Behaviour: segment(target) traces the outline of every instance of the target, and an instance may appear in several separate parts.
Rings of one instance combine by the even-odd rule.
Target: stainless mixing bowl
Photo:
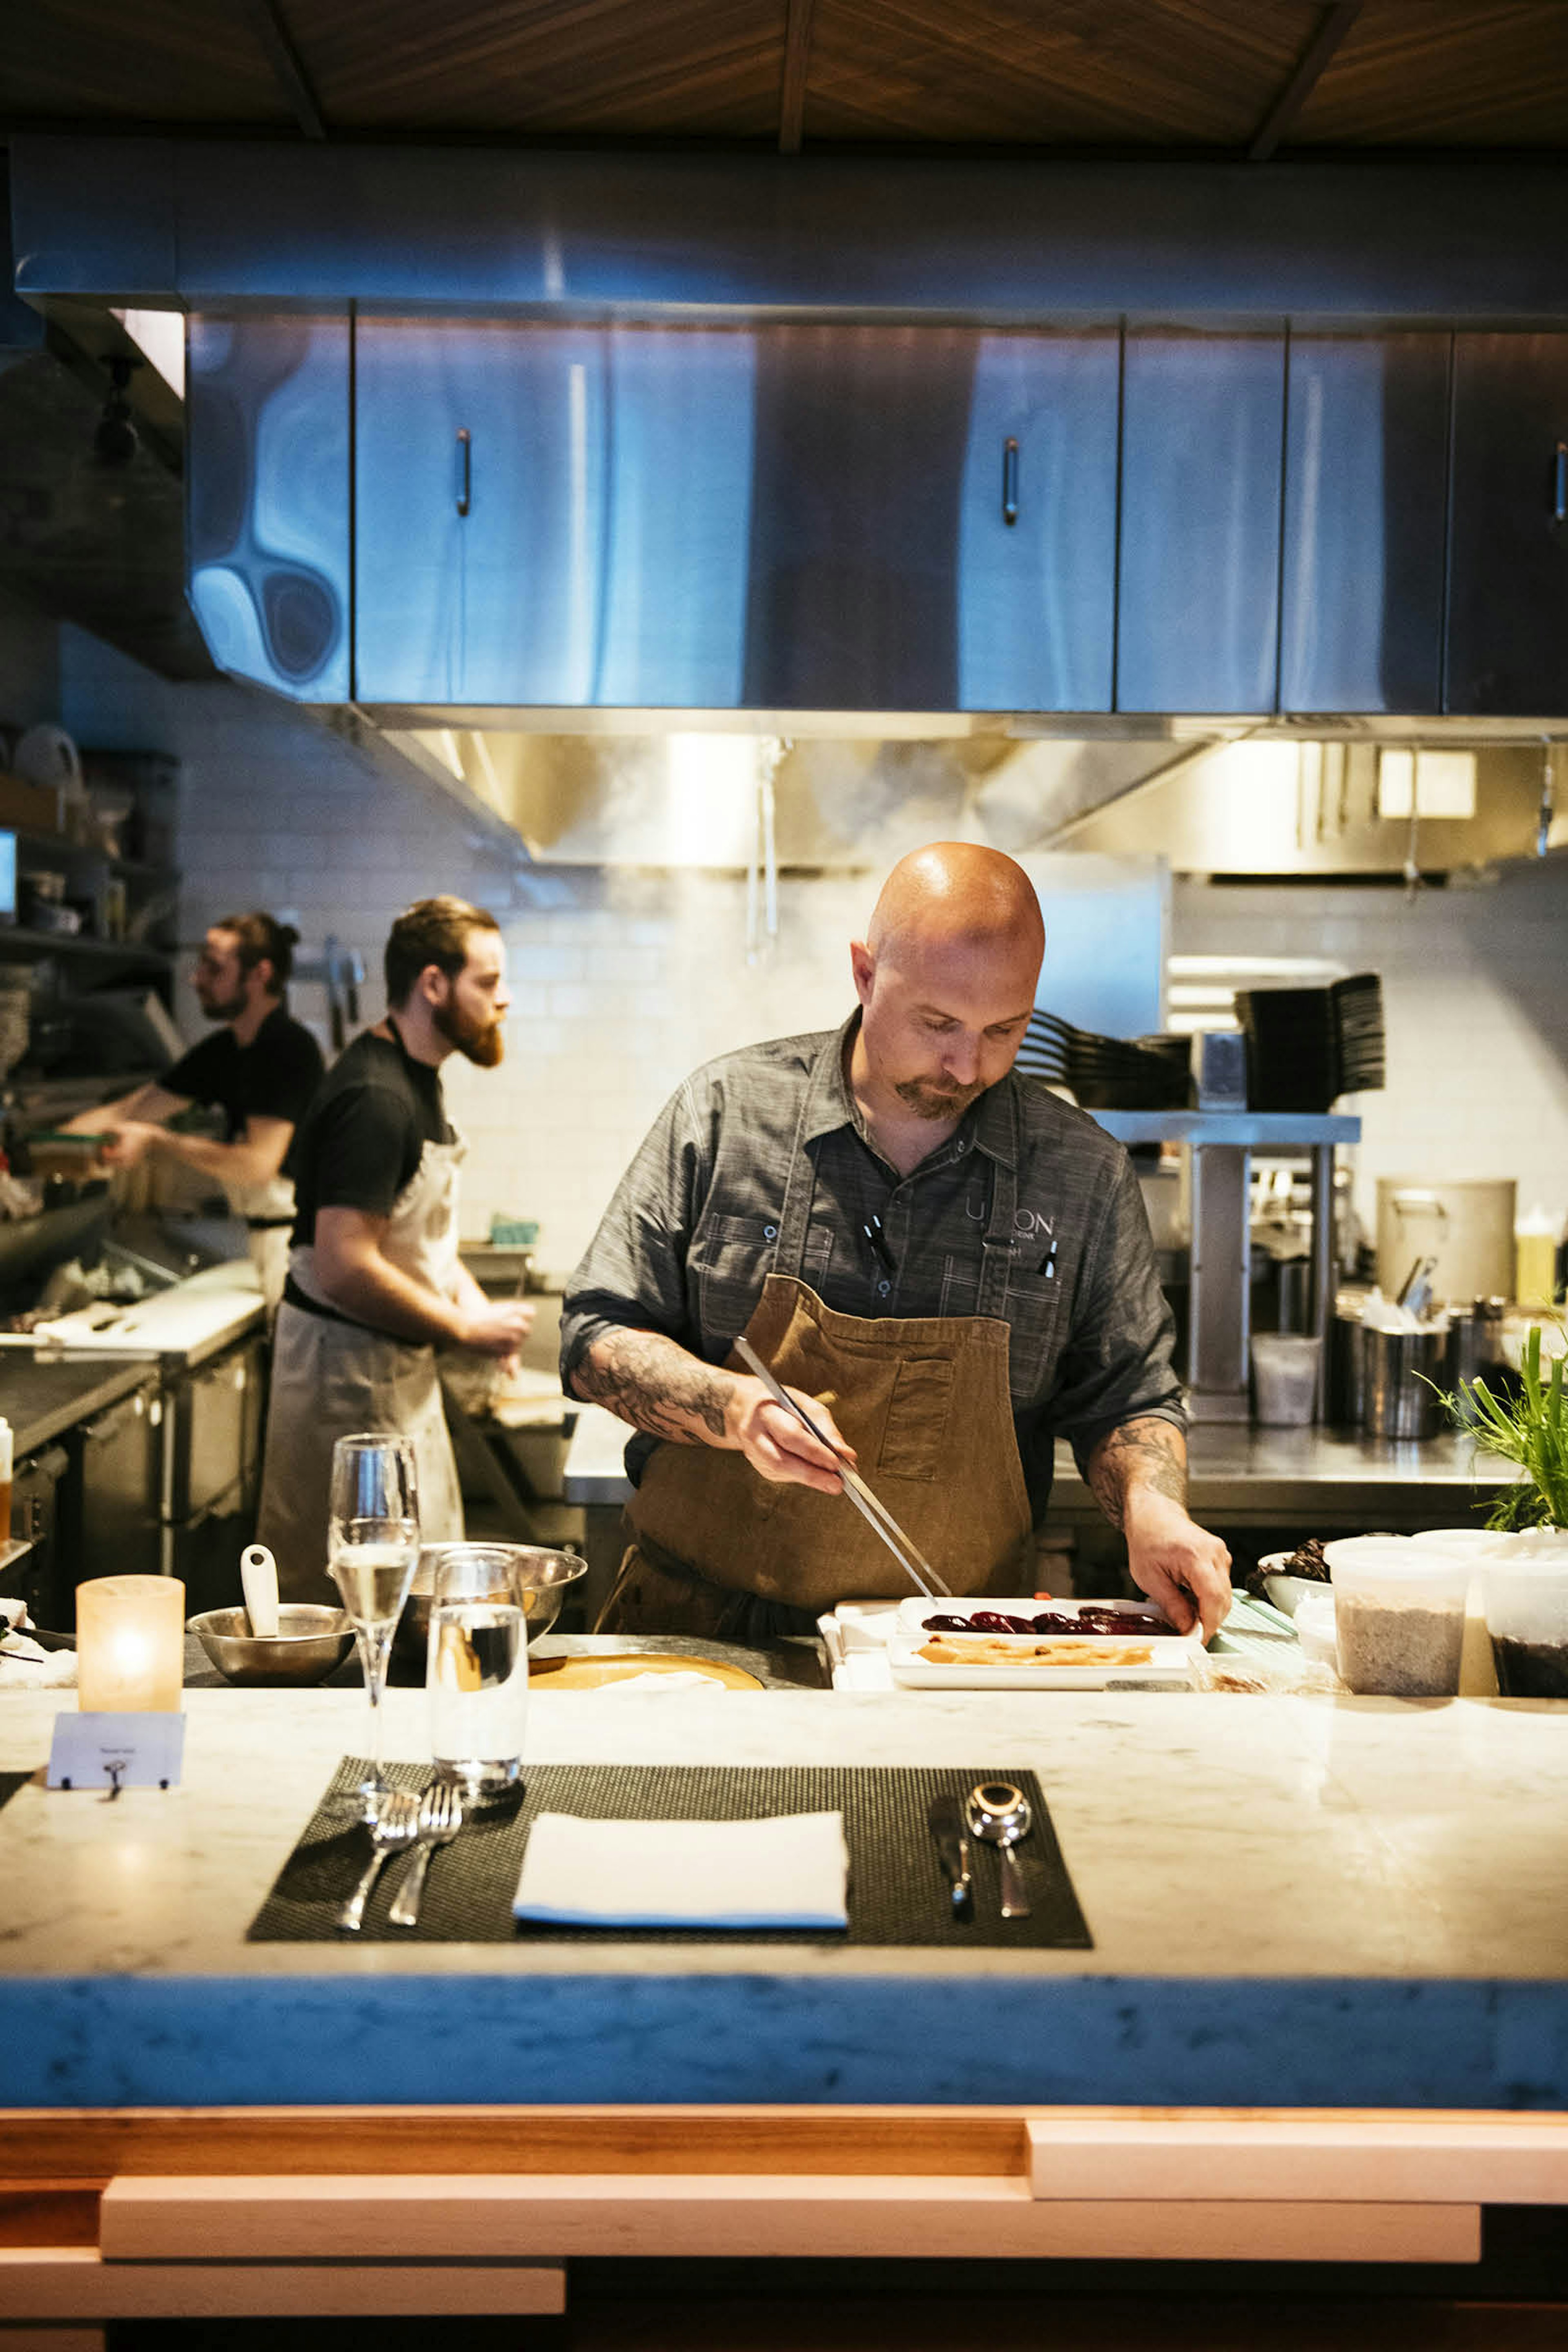
[[[486,1550],[505,1552],[514,1569],[524,1609],[527,1637],[530,1645],[553,1625],[568,1587],[584,1575],[587,1562],[574,1554],[545,1548],[500,1543],[476,1538]],[[427,1641],[437,1560],[447,1546],[423,1546],[410,1592],[396,1628],[395,1642],[405,1653],[424,1654]]]
[[[353,1630],[342,1610],[321,1604],[283,1603],[279,1610],[279,1636],[268,1640],[252,1635],[244,1606],[209,1611],[187,1620],[187,1630],[197,1635],[208,1658],[227,1681],[237,1685],[262,1686],[306,1685],[321,1682],[344,1660],[353,1643]]]

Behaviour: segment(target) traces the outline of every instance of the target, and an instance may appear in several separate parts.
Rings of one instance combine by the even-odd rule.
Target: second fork
[[[430,1857],[436,1848],[453,1840],[462,1826],[463,1813],[458,1790],[453,1781],[437,1778],[426,1787],[420,1801],[416,1851],[389,1912],[389,1924],[408,1928],[416,1925]]]

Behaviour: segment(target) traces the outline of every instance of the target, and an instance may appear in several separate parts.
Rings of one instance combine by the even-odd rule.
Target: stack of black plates
[[[1038,1010],[1032,1015],[1016,1064],[1020,1073],[1050,1083],[1066,1085],[1084,1108],[1185,1108],[1190,1099],[1190,1042],[1184,1037],[1155,1037],[1125,1041],[1082,1031]]]
[[[1376,973],[1363,973],[1334,982],[1330,991],[1333,1009],[1338,1065],[1338,1093],[1346,1094],[1382,1089],[1385,1083],[1385,1041],[1381,982]]]
[[[1339,1095],[1381,1088],[1384,1082],[1384,1045],[1380,980],[1376,974],[1362,974],[1321,989],[1237,991],[1237,1013],[1247,1040],[1248,1106],[1258,1111],[1327,1112]]]

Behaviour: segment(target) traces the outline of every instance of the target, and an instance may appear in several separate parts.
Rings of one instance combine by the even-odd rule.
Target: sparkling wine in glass
[[[416,1470],[413,1441],[392,1433],[367,1433],[341,1437],[333,1446],[328,1542],[329,1566],[355,1631],[371,1712],[370,1770],[359,1791],[363,1819],[375,1820],[388,1786],[384,1776],[382,1701],[393,1634],[408,1593],[419,1549]]]

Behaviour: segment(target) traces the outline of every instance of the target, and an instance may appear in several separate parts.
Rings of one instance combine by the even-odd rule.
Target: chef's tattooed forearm
[[[593,1341],[573,1372],[573,1384],[579,1396],[597,1402],[643,1432],[668,1441],[684,1444],[720,1443],[724,1439],[726,1409],[734,1391],[733,1376],[700,1360],[663,1335],[622,1327],[607,1331]]]
[[[1119,1529],[1124,1526],[1128,1493],[1135,1486],[1142,1486],[1184,1507],[1186,1502],[1186,1447],[1184,1433],[1170,1422],[1149,1416],[1121,1424],[1098,1442],[1087,1463],[1089,1482],[1109,1521]]]

